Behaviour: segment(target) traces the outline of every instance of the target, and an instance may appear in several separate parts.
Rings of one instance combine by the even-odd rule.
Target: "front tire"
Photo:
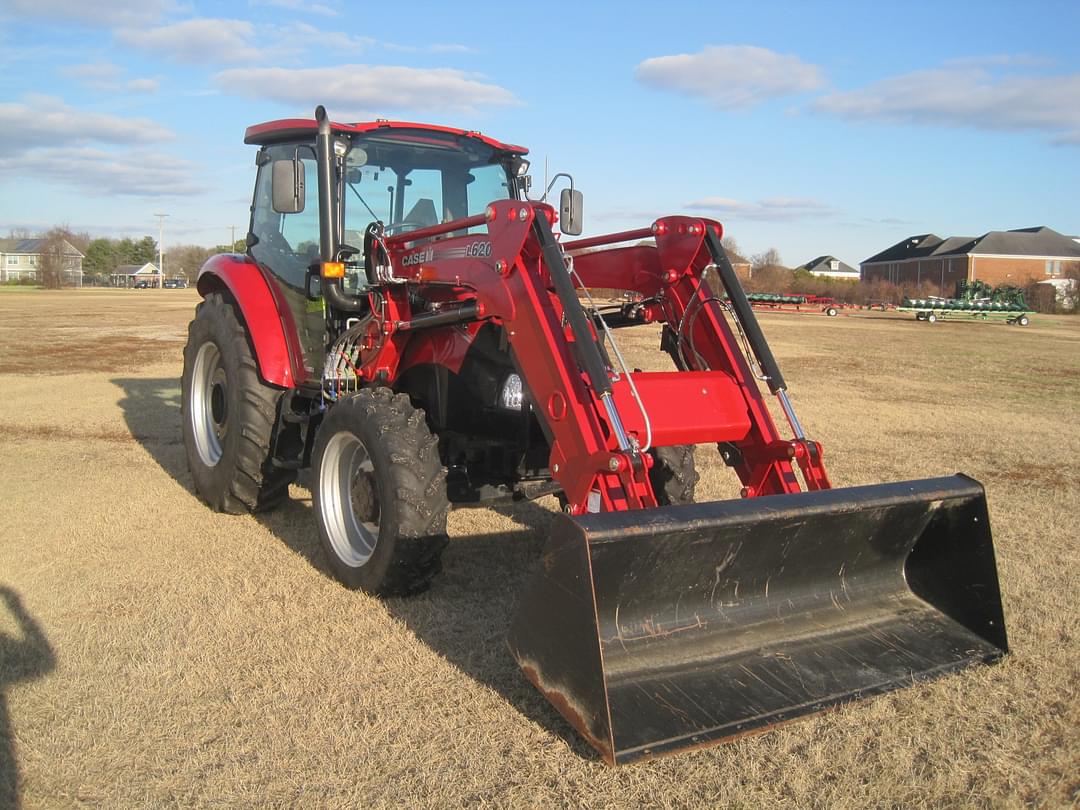
[[[651,451],[654,457],[654,465],[649,471],[649,478],[659,505],[689,504],[694,502],[695,489],[699,478],[695,465],[693,446],[687,445],[656,447]]]
[[[295,477],[295,471],[273,467],[270,448],[282,390],[262,382],[244,326],[233,306],[220,293],[212,293],[199,305],[189,327],[188,343],[185,347],[181,402],[182,427],[187,459],[197,493],[215,510],[231,514],[269,510],[288,498],[288,485]]]
[[[422,411],[413,408],[407,396],[382,387],[362,390],[332,406],[320,426],[313,455],[313,504],[323,548],[334,575],[346,586],[380,596],[413,594],[425,590],[441,568],[441,552],[447,543],[446,522],[449,505],[446,493],[446,471],[440,462],[437,437],[430,433]]]

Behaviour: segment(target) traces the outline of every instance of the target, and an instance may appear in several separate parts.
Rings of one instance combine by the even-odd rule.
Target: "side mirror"
[[[291,214],[303,212],[305,207],[305,175],[303,163],[299,160],[275,160],[272,165],[272,200],[273,210],[277,213]]]
[[[579,236],[582,232],[583,195],[580,191],[567,188],[562,190],[560,198],[560,228],[562,233],[573,236]]]

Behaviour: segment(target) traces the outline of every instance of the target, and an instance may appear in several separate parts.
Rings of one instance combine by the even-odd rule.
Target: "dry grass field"
[[[197,295],[192,291],[86,291],[0,295],[0,807],[262,806],[555,807],[947,807],[1076,806],[1080,801],[1080,537],[1080,319],[1037,316],[1027,329],[1000,324],[920,323],[891,314],[809,315],[761,315],[807,431],[826,446],[826,462],[837,487],[965,471],[986,485],[1012,652],[1005,661],[844,708],[730,744],[618,769],[604,766],[518,672],[503,643],[516,593],[536,563],[554,502],[453,512],[444,574],[417,599],[380,601],[342,589],[329,576],[318,547],[308,490],[294,485],[288,505],[263,517],[232,517],[211,513],[193,494],[178,427],[181,351]],[[699,448],[700,500],[730,496],[733,486],[715,452]],[[646,327],[623,341],[635,364],[649,365],[657,334]]]

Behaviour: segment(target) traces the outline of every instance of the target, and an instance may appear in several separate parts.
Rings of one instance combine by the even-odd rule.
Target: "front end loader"
[[[198,277],[203,300],[190,328],[181,406],[188,459],[198,493],[214,508],[229,512],[274,508],[300,469],[311,468],[313,510],[330,567],[343,584],[375,594],[409,594],[427,587],[439,570],[450,506],[557,495],[563,507],[509,627],[508,646],[524,673],[608,763],[617,764],[742,736],[829,707],[1000,658],[1008,650],[985,497],[981,484],[963,475],[833,490],[819,444],[807,437],[794,412],[783,376],[722,246],[720,222],[668,215],[639,230],[566,241],[553,232],[580,235],[581,192],[565,189],[558,209],[529,197],[526,150],[472,132],[398,122],[332,124],[320,106],[314,118],[270,122],[250,128],[245,141],[260,146],[247,254],[212,257]],[[718,453],[742,485],[737,500],[694,504],[694,447]],[[672,371],[630,369],[618,348],[618,329],[653,323]],[[629,290],[624,303],[596,304],[589,289]],[[770,414],[768,397],[775,397],[787,423],[783,435]]]

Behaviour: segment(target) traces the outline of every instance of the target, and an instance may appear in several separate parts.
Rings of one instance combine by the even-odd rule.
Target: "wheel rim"
[[[209,467],[217,466],[222,456],[222,449],[228,430],[228,380],[221,361],[221,354],[215,343],[207,342],[201,346],[195,360],[190,397],[192,425],[196,449],[202,463]]]
[[[322,521],[335,554],[345,565],[356,568],[366,564],[374,552],[379,537],[381,510],[373,462],[363,442],[352,433],[343,431],[333,436],[329,441],[324,452],[319,474],[320,508]]]

